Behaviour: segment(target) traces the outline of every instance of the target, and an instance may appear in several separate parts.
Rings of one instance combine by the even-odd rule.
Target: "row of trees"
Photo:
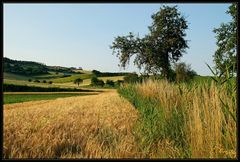
[[[140,70],[143,69],[144,73],[156,75],[159,74],[163,77],[169,80],[188,80],[197,73],[190,69],[190,66],[183,63],[175,64],[183,55],[188,47],[188,42],[185,38],[188,27],[185,17],[178,11],[177,6],[170,7],[168,6],[164,6],[159,9],[161,10],[151,16],[153,21],[151,26],[149,26],[149,33],[142,38],[130,32],[129,35],[123,36],[117,36],[110,47],[119,59],[120,63],[119,66],[125,69],[125,68],[129,63],[131,57],[135,55],[134,63]],[[237,10],[236,4],[232,4],[227,12],[232,16],[232,21],[228,23],[223,23],[220,27],[213,30],[216,34],[218,48],[214,55],[215,68],[219,74],[223,74],[226,68],[229,67],[232,75],[237,72],[236,71],[237,64],[236,59],[237,36],[236,32],[237,26]]]
[[[94,76],[94,77],[91,78],[91,86],[98,86],[103,87],[106,83],[106,85],[110,87],[114,87],[116,85],[119,85],[119,81],[118,80],[116,84],[115,83],[115,82],[111,80],[107,80],[105,84],[104,82],[104,81],[100,79],[98,79],[98,78]],[[78,78],[74,80],[74,84],[77,84],[79,87],[79,83],[80,84],[84,81],[80,78]]]

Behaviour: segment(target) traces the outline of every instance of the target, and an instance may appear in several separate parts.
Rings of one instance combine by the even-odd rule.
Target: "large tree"
[[[120,36],[116,37],[111,47],[113,49],[113,53],[116,53],[120,60],[120,66],[125,68],[129,61],[132,56],[135,55],[134,63],[139,69],[143,68],[145,72],[150,73],[156,74],[160,72],[165,78],[169,79],[170,75],[172,71],[171,67],[171,63],[178,61],[179,59],[188,47],[187,42],[184,38],[186,35],[185,31],[188,27],[187,22],[184,17],[178,10],[176,5],[172,7],[166,6],[162,6],[158,12],[152,15],[153,24],[149,27],[149,34],[145,35],[145,37],[141,38],[137,36],[130,32],[128,36]]]
[[[233,75],[236,71],[237,61],[236,57],[237,43],[237,4],[231,4],[226,13],[230,15],[231,15],[232,19],[230,22],[226,23],[222,23],[219,28],[216,28],[213,30],[216,34],[217,43],[216,43],[218,47],[213,57],[214,57],[215,69],[216,69],[218,74],[224,73],[226,71],[226,67],[229,67],[229,72]]]

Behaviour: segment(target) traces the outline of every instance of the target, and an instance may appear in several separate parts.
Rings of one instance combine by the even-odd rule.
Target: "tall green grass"
[[[229,94],[228,86],[217,86],[214,82],[200,84],[194,83],[190,86],[186,84],[177,84],[169,83],[166,81],[154,81],[150,80],[139,84],[131,84],[123,86],[118,89],[119,94],[126,98],[136,107],[140,114],[140,118],[134,128],[133,132],[139,145],[139,150],[144,157],[177,158],[236,158],[236,101],[234,98],[233,94]]]

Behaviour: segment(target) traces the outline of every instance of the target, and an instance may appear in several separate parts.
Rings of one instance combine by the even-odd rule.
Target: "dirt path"
[[[127,101],[119,96],[116,90],[110,90],[96,95],[71,97],[45,101],[35,101],[23,103],[10,104],[4,105],[4,156],[9,157],[64,157],[129,157],[129,149],[134,149],[134,141],[131,132],[132,126],[138,115],[134,107]],[[109,146],[107,148],[103,143],[107,141]],[[112,142],[109,143],[109,130]],[[75,151],[68,150],[74,146]],[[118,143],[113,146],[114,141]],[[75,150],[79,147],[79,151]]]

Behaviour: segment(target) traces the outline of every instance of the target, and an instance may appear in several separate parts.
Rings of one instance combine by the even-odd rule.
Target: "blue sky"
[[[155,3],[153,4],[64,4],[8,4],[4,3],[4,57],[19,60],[25,60],[41,62],[50,65],[54,65],[72,67],[83,67],[83,69],[91,70],[96,69],[102,71],[112,71],[116,72],[121,71],[139,71],[131,62],[126,70],[122,69],[118,67],[119,59],[114,55],[112,55],[112,50],[108,47],[112,44],[114,37],[126,35],[130,32],[137,33],[142,36],[148,33],[148,27],[152,22],[151,15],[157,12],[162,4]],[[189,25],[186,38],[189,42],[189,48],[180,61],[184,61],[188,64],[200,75],[209,75],[211,74],[205,63],[205,62],[213,66],[213,55],[217,47],[216,43],[215,35],[212,31],[214,27],[219,27],[221,23],[230,21],[231,17],[225,13],[231,3],[197,4],[178,3],[178,7],[180,12],[185,15]],[[167,5],[176,5],[174,4],[164,4]]]

